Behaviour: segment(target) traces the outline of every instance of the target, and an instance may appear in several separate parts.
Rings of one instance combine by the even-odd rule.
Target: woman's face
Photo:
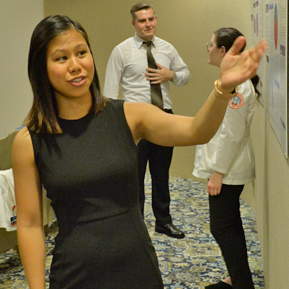
[[[94,62],[87,43],[82,35],[75,28],[70,30],[66,31],[53,39],[49,44],[47,52],[47,71],[49,80],[55,91],[56,98],[58,101],[64,98],[67,99],[77,99],[87,101],[91,101],[91,94],[89,89],[94,77]]]
[[[209,54],[209,58],[208,63],[211,65],[220,67],[220,65],[225,54],[225,49],[223,45],[221,48],[218,48],[216,42],[215,38],[215,34],[213,34],[208,49]]]

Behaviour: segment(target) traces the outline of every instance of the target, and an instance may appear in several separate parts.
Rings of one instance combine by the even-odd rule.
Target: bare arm
[[[124,105],[125,113],[127,121],[130,127],[136,143],[143,138],[158,145],[169,146],[186,146],[206,143],[212,138],[220,125],[226,111],[228,100],[216,97],[216,93],[214,90],[212,93],[195,117],[189,117],[169,114],[150,104],[142,103],[132,103],[126,102]]]
[[[26,127],[19,131],[14,140],[12,154],[12,162],[14,177],[17,211],[17,227],[18,241],[21,258],[30,289],[45,289],[45,244],[43,228],[42,195],[38,172],[35,164],[32,143],[30,135]]]

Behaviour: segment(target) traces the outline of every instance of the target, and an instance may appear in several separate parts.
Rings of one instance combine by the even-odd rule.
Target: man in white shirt
[[[119,84],[121,84],[121,92],[124,100],[132,102],[141,102],[152,103],[151,96],[151,85],[160,85],[161,95],[161,105],[159,107],[168,113],[172,113],[172,103],[169,90],[171,81],[175,86],[182,86],[188,83],[190,76],[187,66],[179,55],[176,49],[169,43],[159,38],[154,36],[156,30],[157,18],[153,6],[145,2],[141,2],[134,5],[131,9],[132,23],[136,31],[134,36],[127,39],[114,48],[109,59],[105,76],[104,95],[109,98],[117,99],[119,92]],[[176,238],[184,238],[184,233],[179,229],[173,225],[169,209],[170,202],[169,185],[169,172],[173,151],[173,147],[163,147],[149,142],[145,140],[141,140],[138,145],[138,158],[140,203],[142,214],[144,214],[144,203],[145,199],[144,190],[144,180],[147,162],[149,162],[149,167],[152,179],[152,206],[156,221],[155,231]],[[156,68],[148,68],[147,46],[149,46],[156,64]]]

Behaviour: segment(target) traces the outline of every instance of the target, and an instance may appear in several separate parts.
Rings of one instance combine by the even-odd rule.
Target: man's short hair
[[[135,12],[142,10],[147,10],[151,8],[154,10],[154,9],[153,5],[150,4],[146,2],[140,2],[132,6],[131,10],[130,11],[133,20],[134,22],[136,17]]]

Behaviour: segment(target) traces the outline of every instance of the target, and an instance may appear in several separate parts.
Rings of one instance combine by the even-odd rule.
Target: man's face
[[[136,30],[136,34],[142,39],[146,41],[151,41],[155,33],[156,29],[157,20],[157,16],[155,16],[154,9],[150,8],[146,10],[145,9],[137,11],[135,14],[136,18],[135,19],[132,23]]]

